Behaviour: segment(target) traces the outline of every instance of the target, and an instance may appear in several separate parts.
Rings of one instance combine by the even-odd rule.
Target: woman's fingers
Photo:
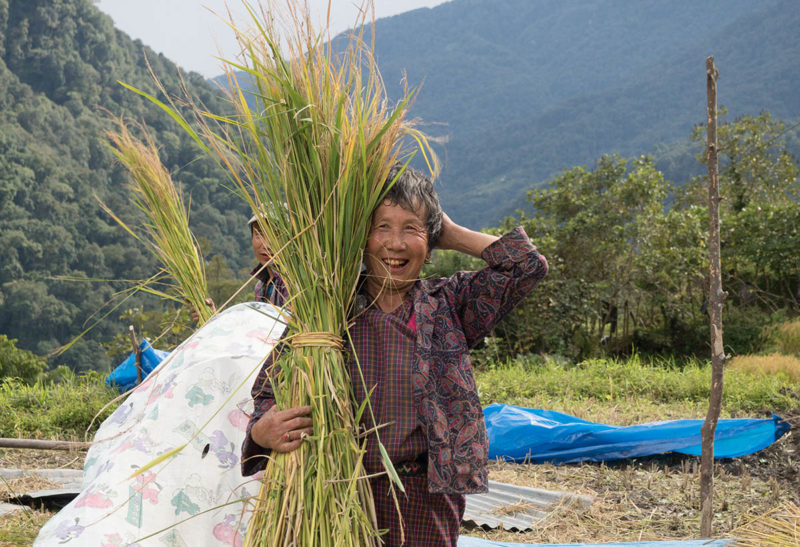
[[[284,424],[286,431],[296,430],[308,428],[312,427],[312,422],[311,418],[306,418],[301,417],[295,418],[285,421]]]
[[[313,433],[313,423],[309,415],[311,411],[310,406],[296,407],[280,411],[273,405],[256,423],[251,430],[251,436],[256,443],[264,447],[280,452],[289,452],[298,448],[305,437]]]

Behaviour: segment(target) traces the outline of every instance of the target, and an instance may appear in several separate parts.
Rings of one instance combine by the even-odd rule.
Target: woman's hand
[[[197,311],[194,307],[190,306],[189,312],[192,319],[196,324],[199,320],[199,315]],[[212,315],[216,312],[216,308],[214,303],[211,298],[205,298],[204,303],[211,309]],[[186,302],[189,303],[188,299]]]
[[[290,452],[299,448],[305,437],[313,433],[312,421],[310,417],[311,407],[307,406],[296,407],[281,411],[274,405],[252,426],[250,433],[252,438],[258,445],[276,452]]]
[[[486,247],[498,239],[498,237],[474,231],[454,223],[447,214],[442,213],[442,229],[440,238],[437,244],[437,248],[447,250],[454,250],[479,258]]]

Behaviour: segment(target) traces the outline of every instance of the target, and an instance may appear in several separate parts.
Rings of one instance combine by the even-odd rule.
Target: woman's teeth
[[[408,260],[394,259],[385,259],[382,261],[390,267],[395,268],[400,267],[406,264]]]

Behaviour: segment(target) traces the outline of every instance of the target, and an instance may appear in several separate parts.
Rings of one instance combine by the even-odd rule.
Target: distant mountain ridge
[[[377,56],[390,93],[396,96],[404,70],[412,87],[425,81],[411,114],[425,120],[431,133],[450,137],[441,155],[446,164],[438,187],[446,210],[456,220],[475,228],[496,225],[502,217],[525,205],[523,193],[573,165],[592,163],[602,154],[615,152],[628,156],[656,151],[676,178],[696,166],[686,137],[694,124],[705,120],[705,56],[715,54],[720,73],[720,102],[735,116],[769,110],[777,119],[794,120],[800,111],[800,68],[796,30],[800,25],[800,3],[787,0],[709,0],[698,3],[681,0],[454,0],[431,9],[421,9],[377,21]],[[89,0],[0,0],[0,333],[19,339],[19,346],[44,355],[82,331],[88,318],[126,284],[118,281],[71,283],[55,276],[102,280],[144,279],[157,269],[151,256],[99,208],[95,194],[128,222],[141,220],[129,203],[124,170],[115,163],[102,135],[111,122],[96,106],[145,122],[154,134],[164,162],[191,197],[193,231],[207,243],[209,256],[219,253],[234,270],[245,269],[251,259],[246,226],[249,208],[226,188],[224,174],[164,112],[116,83],[118,79],[155,93],[144,57],[173,94],[180,88],[175,64],[119,31]],[[59,361],[77,368],[96,368],[106,362],[102,346],[121,325],[106,321]],[[219,92],[198,74],[186,75],[187,86],[214,112],[226,108]],[[144,305],[136,297],[125,306]]]
[[[777,118],[790,119],[800,116],[800,62],[800,41],[795,38],[800,24],[800,3],[784,0],[710,0],[705,2],[646,0],[454,0],[436,7],[413,11],[376,21],[376,55],[390,94],[397,97],[404,70],[411,86],[424,84],[411,112],[427,122],[447,124],[444,129],[432,124],[430,131],[450,137],[442,155],[446,160],[439,187],[443,203],[456,220],[478,227],[492,225],[522,205],[524,191],[575,165],[590,163],[606,152],[633,155],[653,152],[657,145],[686,139],[694,124],[705,121],[705,57],[714,55],[721,74],[719,104],[728,108],[731,117],[768,110]]]

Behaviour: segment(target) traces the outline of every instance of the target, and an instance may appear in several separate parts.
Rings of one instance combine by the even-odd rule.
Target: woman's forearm
[[[442,249],[454,250],[480,259],[483,250],[491,244],[499,239],[498,237],[469,229],[454,223],[447,215],[443,215],[442,232],[439,242],[437,246]]]

